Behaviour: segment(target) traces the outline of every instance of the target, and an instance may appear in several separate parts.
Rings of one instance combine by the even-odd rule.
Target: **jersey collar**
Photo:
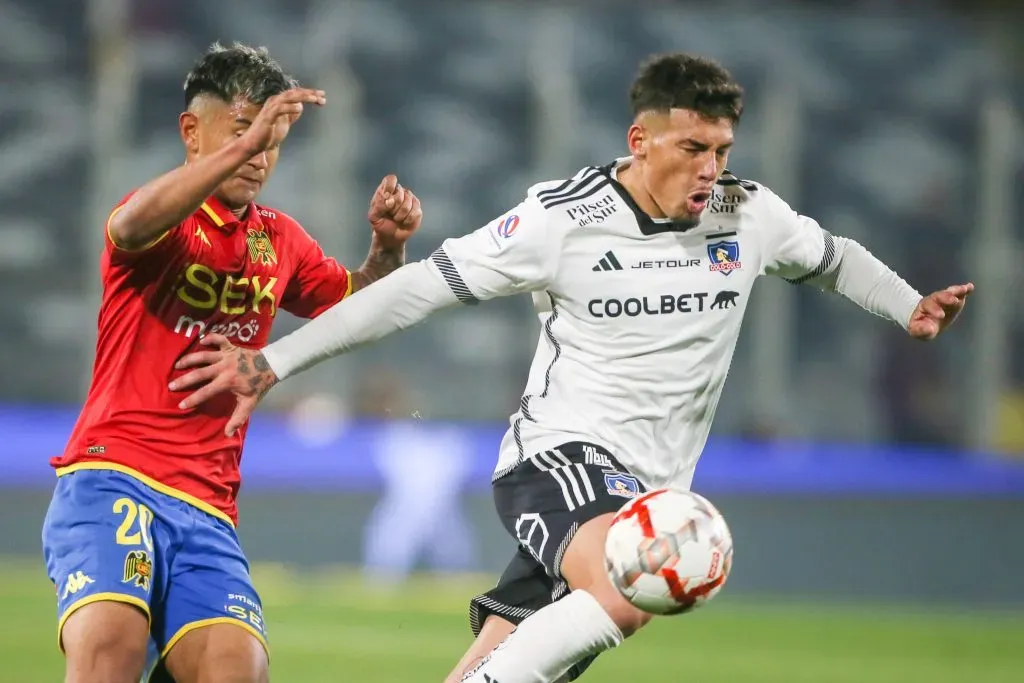
[[[667,221],[659,221],[654,219],[641,209],[627,189],[615,177],[617,170],[631,161],[631,157],[623,157],[618,159],[600,169],[609,179],[612,186],[633,213],[637,221],[640,230],[643,235],[648,236],[669,232],[685,232],[698,227],[699,223]]]
[[[217,227],[229,232],[239,224],[252,221],[260,225],[259,213],[254,203],[250,202],[244,214],[242,219],[237,218],[223,203],[214,196],[210,196],[199,208]]]

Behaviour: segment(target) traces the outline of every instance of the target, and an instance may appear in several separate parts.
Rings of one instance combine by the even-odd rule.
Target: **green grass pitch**
[[[615,651],[603,655],[582,680],[597,683],[631,681],[717,683],[1018,683],[1024,680],[1024,615],[917,610],[884,605],[844,607],[750,601],[728,596],[728,587],[721,598],[691,615],[662,619]],[[470,641],[465,612],[466,599],[488,581],[479,577],[434,579],[422,577],[391,591],[366,585],[356,576],[338,571],[299,575],[277,567],[258,567],[254,574],[264,602],[272,649],[272,678],[278,683],[362,682],[373,683],[439,682]],[[38,564],[19,561],[0,561],[0,680],[22,683],[52,683],[62,679],[62,659],[55,647],[53,591]]]

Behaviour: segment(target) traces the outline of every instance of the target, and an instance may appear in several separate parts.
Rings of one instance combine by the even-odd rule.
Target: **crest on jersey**
[[[739,244],[733,240],[722,240],[707,245],[707,252],[711,262],[710,270],[714,272],[719,272],[728,276],[732,271],[741,268]]]
[[[604,481],[609,494],[619,496],[626,498],[635,498],[640,492],[640,487],[637,479],[630,475],[618,472],[604,472]]]
[[[277,259],[276,253],[267,233],[261,230],[249,229],[247,236],[248,251],[252,263],[260,263],[266,265],[277,265]]]
[[[153,569],[153,565],[148,553],[144,550],[136,550],[128,553],[125,559],[123,583],[131,583],[147,592],[150,588]]]

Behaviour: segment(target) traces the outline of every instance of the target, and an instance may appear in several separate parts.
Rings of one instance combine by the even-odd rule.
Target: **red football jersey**
[[[50,460],[59,475],[80,469],[112,469],[125,472],[160,490],[234,523],[244,429],[229,439],[223,431],[236,401],[232,395],[221,395],[194,410],[184,411],[177,407],[186,394],[169,391],[168,382],[182,373],[172,368],[178,359],[197,348],[198,339],[205,333],[219,332],[241,347],[264,346],[279,308],[302,317],[315,317],[351,292],[350,273],[325,253],[295,220],[276,210],[251,204],[241,221],[212,197],[194,214],[143,250],[127,251],[114,246],[108,234],[101,264],[103,292],[93,376],[87,399],[63,455]]]

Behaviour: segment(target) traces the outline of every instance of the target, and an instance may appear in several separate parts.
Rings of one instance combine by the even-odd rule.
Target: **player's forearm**
[[[179,167],[152,180],[139,188],[123,206],[112,215],[108,227],[109,235],[116,246],[129,250],[142,248],[158,239],[165,233],[196,211],[220,184],[232,176],[254,153],[245,146],[244,140],[239,139],[227,145],[212,155],[206,156]]]
[[[906,329],[912,314],[922,296],[897,274],[856,241],[846,238],[836,237],[837,264],[834,270],[815,280],[816,284],[839,293],[868,311],[891,320]]]
[[[388,277],[337,304],[318,317],[297,330],[263,349],[263,356],[278,380],[282,380],[327,359],[384,337],[394,332],[416,325],[434,312],[455,305],[459,301],[444,281],[427,262],[415,262],[398,269]]]
[[[393,272],[405,264],[405,249],[404,244],[391,248],[386,248],[381,243],[378,237],[374,234],[368,256],[360,268],[351,273],[352,281],[352,291],[356,292],[365,287]]]

